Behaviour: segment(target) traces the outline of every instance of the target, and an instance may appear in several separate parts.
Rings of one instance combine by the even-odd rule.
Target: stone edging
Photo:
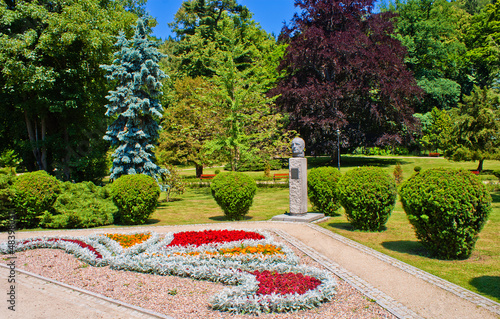
[[[372,256],[412,275],[436,286],[452,293],[459,297],[477,305],[489,311],[500,315],[500,304],[488,298],[482,296],[464,288],[415,267],[363,245],[356,242],[345,237],[329,231],[315,224],[307,224],[307,226],[332,238],[358,250],[364,253]]]

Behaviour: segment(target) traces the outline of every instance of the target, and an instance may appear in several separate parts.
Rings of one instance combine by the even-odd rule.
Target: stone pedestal
[[[307,213],[308,200],[307,191],[307,158],[294,157],[289,159],[289,196],[290,206],[289,215],[293,216],[297,216],[303,215]]]

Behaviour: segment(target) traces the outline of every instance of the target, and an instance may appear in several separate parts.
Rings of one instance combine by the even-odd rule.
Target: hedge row
[[[465,170],[443,169],[431,169],[423,172],[417,170],[415,174],[401,185],[399,193],[404,210],[415,231],[417,237],[432,254],[441,259],[459,259],[468,258],[471,254],[479,233],[484,226],[491,211],[491,197],[486,188],[476,176]],[[394,207],[397,194],[395,179],[378,168],[372,167],[362,167],[348,171],[343,177],[332,168],[320,168],[311,170],[308,182],[309,194],[312,203],[320,211],[331,217],[339,207],[343,206],[348,220],[356,230],[379,231],[383,229]]]
[[[12,172],[0,169],[0,229],[4,230],[11,227],[15,215],[15,229],[40,227],[47,228],[86,228],[107,225],[115,223],[122,224],[141,224],[146,222],[156,208],[160,191],[159,186],[153,178],[143,175],[125,175],[106,187],[99,187],[90,182],[75,183],[61,182],[44,171],[38,171],[17,176]]]

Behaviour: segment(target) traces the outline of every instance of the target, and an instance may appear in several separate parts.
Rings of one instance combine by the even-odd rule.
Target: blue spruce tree
[[[116,90],[109,91],[106,116],[114,118],[114,122],[108,126],[104,139],[110,141],[113,145],[118,146],[113,154],[113,165],[111,172],[110,179],[115,180],[122,175],[133,174],[145,174],[153,177],[158,181],[159,176],[169,172],[155,164],[154,146],[158,138],[160,127],[156,119],[161,118],[163,109],[158,99],[161,94],[161,79],[167,77],[159,67],[158,61],[165,56],[157,50],[158,43],[152,41],[147,38],[146,26],[147,20],[141,18],[137,21],[134,37],[129,41],[122,32],[119,36],[116,44],[120,49],[115,54],[115,59],[112,65],[101,65],[108,73],[105,78],[117,82]]]

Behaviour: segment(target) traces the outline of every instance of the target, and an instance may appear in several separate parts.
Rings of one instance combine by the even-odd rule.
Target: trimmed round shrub
[[[382,169],[375,167],[360,167],[348,171],[341,179],[338,186],[340,203],[344,208],[348,220],[354,228],[361,230],[372,231],[379,231],[383,229],[395,205],[397,193],[395,182],[393,177],[386,173]]]
[[[478,234],[485,224],[491,210],[491,197],[486,188],[477,177],[467,170],[441,169],[430,169],[413,176],[402,185],[400,191],[401,202],[410,222],[413,226],[417,237],[436,257],[444,259],[464,259],[470,256],[477,240]]]
[[[234,172],[224,172],[217,175],[213,180],[211,184],[211,189],[212,195],[217,203],[222,209],[226,217],[230,220],[241,220],[248,212],[253,202],[253,199],[257,189],[256,182],[250,177],[242,173]]]
[[[130,225],[144,224],[150,217],[155,210],[157,206],[160,193],[160,188],[155,179],[147,175],[141,174],[125,175],[120,177],[111,184],[111,193],[113,201],[118,209],[118,211],[114,217],[115,223]]]
[[[340,208],[340,203],[338,197],[338,191],[337,189],[338,183],[341,178],[341,174],[336,167],[319,167],[311,169],[308,173],[308,196],[314,206],[322,213],[328,216],[334,216],[335,212]]]
[[[14,192],[13,201],[17,215],[17,218],[21,227],[36,227],[39,223],[39,219],[45,212],[50,211],[59,194],[59,182],[55,177],[51,176],[45,171],[38,171],[24,174],[17,177],[13,184],[13,188]]]

